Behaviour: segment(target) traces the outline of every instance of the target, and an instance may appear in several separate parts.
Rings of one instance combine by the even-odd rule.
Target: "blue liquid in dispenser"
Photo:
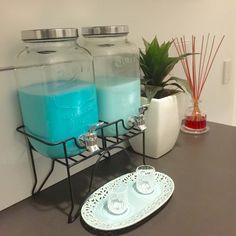
[[[111,77],[113,78],[105,77],[97,77],[96,80],[97,93],[98,101],[99,119],[104,121],[111,122],[115,121],[122,118],[125,122],[126,127],[128,127],[128,119],[133,116],[138,114],[138,110],[140,106],[140,78]],[[104,136],[113,136],[116,134],[116,130],[115,125],[110,126],[104,129]],[[120,123],[118,127],[119,135],[127,133],[127,132]]]
[[[95,84],[77,80],[61,80],[46,83],[40,83],[32,85],[19,89],[19,96],[23,120],[27,131],[36,136],[49,142],[58,142],[73,137],[77,138],[82,134],[86,133],[90,126],[98,122],[98,117],[96,91]],[[63,145],[49,146],[32,139],[30,139],[32,146],[43,155],[53,158],[63,158],[64,156]],[[66,143],[68,156],[73,156],[83,151],[83,149],[79,149],[75,144],[73,140]]]

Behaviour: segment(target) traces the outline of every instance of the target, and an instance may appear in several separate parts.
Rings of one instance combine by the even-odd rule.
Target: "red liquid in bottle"
[[[201,129],[205,129],[206,127],[206,116],[200,116],[196,117],[192,116],[186,116],[185,119],[184,124],[186,128],[191,129],[197,129],[195,130]]]

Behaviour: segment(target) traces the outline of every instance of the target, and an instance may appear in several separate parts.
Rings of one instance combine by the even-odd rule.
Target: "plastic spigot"
[[[148,111],[148,108],[149,104],[146,104],[139,107],[139,114],[143,114],[144,115],[146,111],[147,109]]]
[[[148,109],[148,105],[144,105],[139,108],[139,115],[131,117],[128,122],[130,126],[133,126],[137,128],[141,131],[143,131],[147,128],[145,123],[144,114],[147,109]]]
[[[91,153],[93,153],[99,150],[99,148],[97,142],[97,135],[95,131],[97,128],[103,125],[103,122],[100,122],[94,125],[89,128],[88,133],[84,134],[79,137],[79,144],[80,142],[81,146],[85,146],[87,151]]]

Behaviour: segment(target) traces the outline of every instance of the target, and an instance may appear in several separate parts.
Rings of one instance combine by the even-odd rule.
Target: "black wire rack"
[[[34,178],[34,182],[31,194],[34,196],[38,194],[41,190],[49,178],[53,171],[55,166],[55,162],[59,163],[66,167],[67,175],[67,180],[71,205],[71,207],[68,216],[68,223],[72,223],[79,216],[80,212],[80,207],[76,211],[75,206],[75,202],[73,194],[73,188],[71,180],[71,174],[70,169],[75,166],[88,159],[98,157],[92,169],[90,179],[87,195],[88,196],[91,192],[93,181],[97,165],[102,158],[108,158],[111,156],[110,151],[113,149],[119,149],[123,150],[128,154],[125,148],[118,145],[138,135],[142,134],[142,139],[143,151],[142,156],[144,165],[146,163],[145,158],[145,132],[134,126],[128,128],[126,127],[123,119],[120,119],[109,123],[102,120],[103,126],[97,127],[95,131],[99,134],[97,139],[100,139],[101,143],[98,150],[91,154],[90,152],[84,151],[80,153],[75,156],[71,156],[68,154],[67,145],[68,142],[73,142],[79,148],[85,148],[79,143],[78,138],[72,137],[62,141],[58,142],[50,142],[33,135],[31,133],[27,132],[24,125],[18,127],[16,130],[25,136],[27,139],[32,166]],[[51,158],[51,167],[48,173],[37,189],[38,182],[38,178],[34,158],[34,152],[38,151],[31,145],[30,139],[35,140],[45,145],[50,146],[59,146],[63,147],[64,156],[61,158]],[[110,127],[115,130],[115,135],[111,137],[105,136],[105,129]],[[119,131],[120,127],[127,131],[126,134],[119,135]]]

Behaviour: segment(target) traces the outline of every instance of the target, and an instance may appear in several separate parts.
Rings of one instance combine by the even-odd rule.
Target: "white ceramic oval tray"
[[[107,183],[94,192],[85,202],[82,207],[81,211],[81,215],[83,219],[87,224],[96,229],[108,231],[109,230],[116,230],[124,228],[132,225],[137,223],[151,214],[161,207],[162,205],[166,203],[171,196],[174,190],[174,183],[172,179],[168,176],[162,173],[158,172],[155,173],[156,185],[155,190],[150,194],[142,194],[137,191],[135,185],[136,178],[137,176],[135,172],[123,175]],[[109,194],[120,181],[125,182],[128,186],[128,195],[129,203],[128,210],[124,213],[120,215],[115,215],[109,212],[107,208],[107,199]]]

